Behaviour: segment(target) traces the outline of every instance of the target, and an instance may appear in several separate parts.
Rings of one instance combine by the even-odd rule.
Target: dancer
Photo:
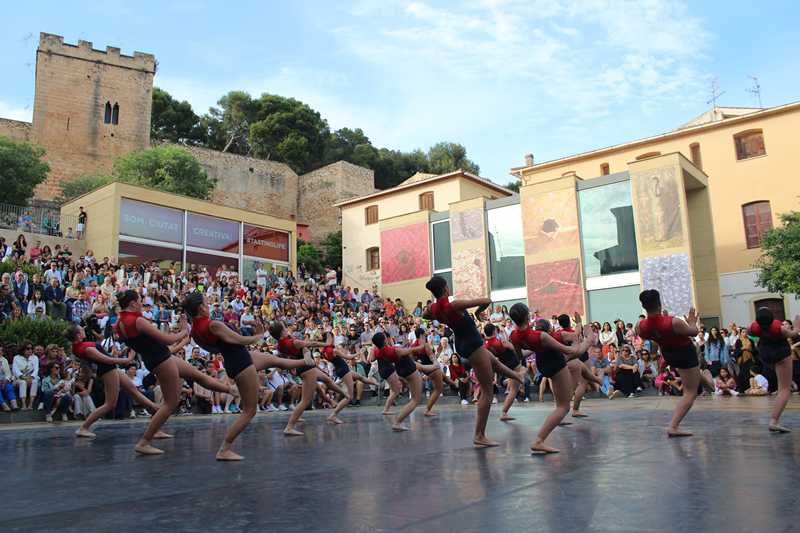
[[[486,428],[493,395],[493,370],[522,384],[523,378],[504,365],[485,348],[483,340],[472,317],[468,314],[467,309],[477,308],[474,315],[478,316],[491,305],[491,300],[487,298],[449,301],[449,289],[446,279],[440,276],[433,276],[425,285],[435,298],[435,302],[424,310],[422,317],[428,320],[436,320],[447,325],[454,332],[456,352],[464,358],[474,370],[479,383],[481,394],[477,405],[475,431],[473,441],[474,446],[480,448],[500,445],[486,436]]]
[[[417,370],[426,375],[431,381],[433,385],[433,390],[427,404],[424,416],[429,417],[438,416],[431,411],[440,397],[443,391],[445,381],[450,385],[454,385],[454,382],[445,377],[440,366],[432,360],[433,349],[427,341],[425,337],[425,330],[422,328],[416,328],[415,333],[416,339],[411,345],[412,348],[423,346],[423,351],[417,353]]]
[[[76,437],[87,438],[93,438],[97,435],[89,430],[95,422],[108,413],[113,411],[117,404],[120,386],[138,403],[143,406],[151,413],[156,413],[159,407],[141,393],[134,383],[125,373],[118,370],[116,365],[131,363],[135,357],[135,352],[129,351],[129,357],[112,357],[104,350],[100,344],[86,340],[86,334],[84,328],[78,325],[72,325],[67,328],[65,336],[72,344],[72,353],[78,358],[95,366],[97,378],[103,380],[104,403],[87,416],[84,422],[75,433]],[[152,438],[172,438],[169,434],[159,431]]]
[[[313,359],[309,357],[310,361],[284,359],[254,351],[249,351],[246,347],[262,339],[264,331],[260,322],[256,323],[254,334],[249,336],[242,336],[220,321],[210,319],[210,310],[203,293],[193,292],[184,298],[183,307],[192,320],[191,336],[200,347],[211,353],[218,353],[222,355],[227,376],[234,380],[241,397],[241,412],[234,422],[228,429],[225,437],[216,455],[216,460],[227,461],[238,461],[244,458],[230,450],[234,441],[256,414],[258,401],[258,371],[273,367],[285,369],[300,368],[309,362],[313,363]]]
[[[692,433],[680,430],[679,425],[692,406],[698,393],[700,383],[713,392],[714,386],[710,379],[699,371],[698,353],[692,339],[699,331],[697,324],[698,317],[694,308],[690,309],[686,319],[675,317],[662,313],[662,304],[659,291],[652,289],[641,291],[639,299],[647,314],[646,318],[640,321],[636,327],[637,334],[644,339],[653,341],[659,344],[666,364],[678,371],[683,387],[682,396],[676,407],[667,432],[668,437],[690,437]]]
[[[378,373],[382,380],[387,382],[389,386],[389,394],[383,408],[382,415],[387,416],[395,413],[390,410],[397,398],[402,391],[402,384],[396,370],[393,362],[385,358],[380,358],[376,356],[377,351],[371,350],[368,355],[367,361],[371,363],[377,361],[378,365]]]
[[[374,347],[374,357],[379,360],[384,359],[393,363],[397,375],[408,384],[411,395],[410,401],[402,407],[392,424],[393,431],[400,432],[409,430],[409,428],[401,423],[410,415],[420,402],[421,394],[422,379],[415,362],[411,357],[412,354],[419,354],[425,350],[424,346],[407,349],[386,345],[387,338],[381,331],[372,336],[372,343]]]
[[[297,374],[302,378],[302,388],[301,399],[290,416],[283,433],[288,436],[301,436],[305,434],[295,428],[297,421],[312,402],[318,381],[325,383],[328,387],[350,401],[349,391],[339,386],[324,372],[315,366],[305,364],[296,369]],[[304,359],[303,348],[322,348],[327,345],[321,342],[303,341],[292,338],[287,329],[281,322],[273,322],[268,329],[270,335],[278,341],[278,350],[287,359]]]
[[[345,423],[337,416],[349,403],[354,394],[354,382],[359,381],[367,385],[377,386],[378,382],[373,379],[362,376],[356,372],[352,372],[346,360],[355,360],[356,356],[348,353],[344,350],[333,346],[333,336],[331,332],[327,330],[326,335],[326,341],[328,344],[321,349],[322,356],[328,361],[332,363],[334,368],[334,374],[346,389],[348,396],[343,396],[337,404],[330,416],[326,417],[328,422],[334,424],[341,424]]]
[[[497,332],[497,327],[493,324],[489,323],[484,326],[484,334],[486,338],[485,346],[493,355],[497,357],[502,364],[519,374],[525,369],[521,364],[521,358],[517,356],[514,346],[510,342],[501,340],[496,336]],[[508,412],[513,404],[517,395],[519,388],[519,383],[511,379],[507,384],[506,393],[506,397],[502,409],[502,413],[499,419],[502,421],[509,421],[516,419],[508,414]]]
[[[572,417],[581,418],[589,416],[580,411],[580,406],[589,383],[594,384],[598,389],[602,384],[602,380],[593,374],[586,364],[588,360],[588,352],[584,352],[576,359],[570,359],[566,362],[573,381]],[[583,331],[580,313],[574,312],[575,330],[571,326],[570,317],[565,314],[558,315],[557,320],[562,329],[551,333],[552,337],[562,344],[569,346],[580,340]]]
[[[567,346],[559,342],[544,331],[532,329],[530,325],[530,313],[526,304],[516,303],[511,307],[509,314],[516,327],[509,338],[520,358],[523,350],[535,351],[537,368],[543,376],[551,379],[551,386],[556,403],[556,407],[546,419],[530,449],[535,454],[559,453],[558,450],[543,443],[556,426],[560,424],[569,411],[571,394],[574,388],[564,355],[570,358],[577,358],[588,349],[592,339],[585,338],[581,343]]]
[[[768,429],[774,433],[790,433],[790,429],[780,425],[779,421],[791,394],[792,370],[791,349],[788,341],[800,335],[800,314],[795,319],[794,328],[784,325],[779,321],[775,319],[772,311],[765,307],[757,309],[756,319],[749,328],[751,334],[759,338],[758,345],[758,356],[764,365],[774,367],[778,382],[778,390],[775,403],[773,407]]]
[[[144,433],[134,448],[136,452],[145,455],[157,455],[165,453],[151,445],[152,440],[161,427],[176,409],[180,400],[181,377],[198,382],[205,388],[219,392],[230,393],[229,386],[201,372],[184,360],[171,355],[169,346],[183,340],[189,333],[185,316],[181,316],[179,324],[180,331],[176,333],[163,332],[141,314],[142,304],[138,292],[130,289],[117,294],[116,298],[121,310],[114,328],[117,337],[141,356],[147,370],[155,375],[160,385],[164,400],[162,404],[151,418]]]

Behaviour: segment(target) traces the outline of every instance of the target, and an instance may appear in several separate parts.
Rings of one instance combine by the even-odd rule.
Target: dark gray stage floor
[[[344,414],[348,425],[334,427],[324,424],[320,412],[307,414],[306,437],[284,438],[280,431],[286,416],[259,416],[236,446],[247,460],[236,464],[215,462],[213,454],[231,417],[173,418],[167,425],[177,438],[161,442],[168,453],[158,457],[136,457],[131,447],[143,428],[142,421],[101,424],[95,441],[76,441],[72,436],[75,426],[2,429],[0,436],[3,482],[0,486],[0,531],[292,531],[296,530],[363,531],[404,529],[415,531],[682,531],[790,531],[800,526],[800,467],[800,411],[788,411],[784,422],[798,431],[781,436],[766,433],[766,401],[743,399],[705,400],[690,414],[685,427],[697,431],[693,439],[667,440],[661,428],[668,421],[670,402],[654,398],[591,402],[585,405],[593,417],[556,431],[549,442],[563,450],[559,455],[532,457],[527,450],[536,428],[548,411],[540,405],[513,409],[518,421],[506,425],[496,420],[500,409],[494,408],[489,434],[504,443],[497,449],[474,450],[470,444],[474,412],[471,407],[443,406],[437,419],[423,419],[419,410],[410,433],[394,434],[375,408],[348,409]]]

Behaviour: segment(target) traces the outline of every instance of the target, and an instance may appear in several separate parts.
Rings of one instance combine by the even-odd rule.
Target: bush
[[[42,345],[55,344],[69,349],[69,344],[64,334],[69,323],[62,320],[53,320],[47,317],[37,320],[27,318],[3,322],[0,326],[0,345],[7,346],[15,346],[24,341],[28,341],[35,345]],[[14,353],[9,356],[18,355]]]
[[[19,269],[26,273],[30,279],[34,273],[41,273],[41,270],[30,263],[19,261],[4,261],[0,263],[0,276],[5,273],[8,273],[12,275]]]
[[[109,184],[113,181],[113,177],[101,174],[94,174],[81,176],[69,181],[64,181],[59,184],[61,191],[59,202],[65,203],[105,185]]]

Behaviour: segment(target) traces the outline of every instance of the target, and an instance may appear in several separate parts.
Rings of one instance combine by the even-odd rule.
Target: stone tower
[[[46,149],[46,159],[52,169],[47,180],[37,188],[36,195],[39,199],[51,200],[59,195],[58,183],[81,175],[109,169],[117,156],[150,147],[150,123],[153,82],[156,66],[155,56],[137,51],[131,56],[121,54],[119,48],[107,47],[105,51],[92,49],[92,42],[79,41],[77,46],[65,43],[62,36],[41,33],[36,59],[35,94],[31,139]]]

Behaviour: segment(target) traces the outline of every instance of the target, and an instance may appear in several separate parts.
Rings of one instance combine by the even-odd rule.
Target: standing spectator
[[[7,359],[4,354],[4,347],[0,344],[0,407],[4,411],[18,410],[16,398],[14,391],[14,376],[11,370]]]
[[[16,355],[13,360],[13,365],[12,372],[18,388],[21,407],[24,410],[31,410],[38,391],[39,383],[39,360],[33,353],[33,346],[28,342],[22,342],[21,354]]]
[[[737,379],[737,390],[743,394],[749,388],[750,378],[750,371],[755,363],[755,345],[749,337],[745,328],[739,329],[739,339],[736,340],[734,355],[739,369]]]
[[[83,207],[81,206],[79,209],[77,228],[77,239],[81,239],[84,237],[86,226],[88,216]]]
[[[708,363],[710,369],[713,376],[717,376],[721,368],[726,368],[729,361],[728,353],[724,339],[716,327],[711,327],[708,339],[705,343],[705,358]]]

